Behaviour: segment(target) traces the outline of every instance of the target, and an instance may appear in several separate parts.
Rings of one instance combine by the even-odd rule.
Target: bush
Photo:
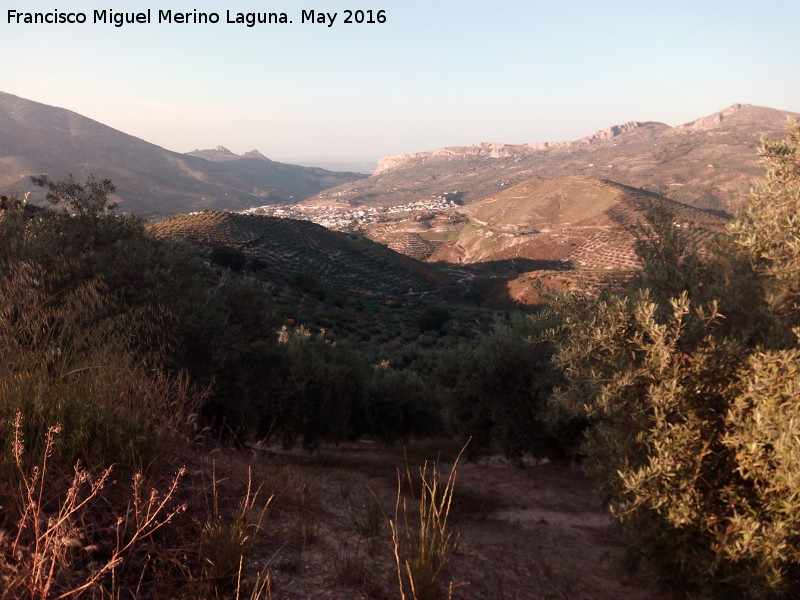
[[[137,467],[149,463],[158,452],[159,442],[181,425],[194,406],[184,383],[152,370],[133,353],[122,320],[103,319],[108,300],[101,285],[92,281],[56,296],[47,291],[56,275],[44,273],[37,267],[22,263],[10,266],[0,276],[0,367],[0,429],[9,432],[18,412],[25,415],[23,435],[29,444],[39,444],[50,427],[59,423],[67,433],[60,443],[59,454],[67,471],[78,459],[93,464],[123,464]],[[29,446],[26,453],[34,463],[41,462],[43,448]],[[3,464],[1,477],[15,469]]]
[[[451,318],[450,310],[445,305],[429,305],[417,319],[417,325],[420,330],[424,332],[441,330]]]
[[[383,362],[373,367],[366,378],[361,419],[363,421],[356,431],[360,434],[373,435],[388,445],[400,437],[406,442],[412,435],[424,436],[439,433],[442,429],[439,405],[423,379],[414,372],[400,371]]]
[[[700,598],[791,598],[800,585],[800,503],[796,485],[800,476],[800,403],[800,339],[798,298],[800,231],[795,215],[800,214],[800,127],[794,121],[788,140],[763,143],[761,153],[768,161],[767,183],[752,193],[750,205],[731,225],[728,239],[720,241],[708,261],[685,260],[675,240],[662,246],[668,253],[640,253],[645,265],[642,278],[622,294],[607,293],[596,300],[567,306],[554,361],[564,372],[565,384],[552,398],[553,410],[590,420],[584,448],[586,468],[596,477],[613,515],[630,529],[634,541],[668,584]],[[666,272],[684,289],[670,298]],[[736,267],[723,274],[721,265]],[[656,244],[667,238],[649,236]],[[722,274],[716,282],[708,275]]]
[[[352,437],[352,414],[354,405],[361,401],[364,376],[362,372],[363,366],[348,348],[328,341],[321,335],[313,335],[303,327],[290,330],[284,327],[279,335],[279,349],[283,358],[283,365],[278,374],[273,396],[258,406],[260,437],[275,436],[288,448],[300,441],[303,447],[310,449],[318,447],[321,442],[342,440]]]
[[[213,247],[210,258],[212,262],[220,266],[228,268],[235,271],[241,271],[247,263],[247,259],[243,252],[234,248],[223,246]]]
[[[544,321],[533,320],[523,315],[517,315],[510,324],[497,324],[493,331],[478,338],[475,342],[458,346],[446,354],[437,371],[438,382],[448,391],[447,414],[451,427],[466,439],[473,438],[472,447],[477,448],[488,445],[492,440],[499,441],[507,457],[519,458],[525,453],[549,451],[556,449],[555,441],[545,426],[543,410],[552,382],[552,370],[549,364],[553,346],[548,342],[535,339]]]

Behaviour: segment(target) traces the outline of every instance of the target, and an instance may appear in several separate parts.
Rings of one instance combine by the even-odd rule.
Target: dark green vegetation
[[[355,236],[328,231],[310,223],[222,213],[205,213],[168,219],[147,229],[137,217],[111,215],[106,196],[114,187],[108,182],[53,182],[45,177],[36,180],[49,188],[53,203],[66,208],[63,212],[8,210],[3,215],[3,259],[10,289],[20,285],[19,269],[41,284],[34,307],[53,305],[54,320],[78,318],[56,312],[74,295],[91,295],[79,324],[67,329],[90,337],[96,326],[104,342],[118,344],[127,359],[173,379],[186,375],[204,399],[197,410],[214,431],[240,440],[271,439],[312,448],[322,443],[368,435],[387,441],[420,433],[443,433],[445,421],[437,395],[428,382],[440,356],[491,327],[493,312],[467,306],[442,304],[446,298],[461,291],[449,277],[430,267]],[[25,312],[21,300],[11,300],[12,315]],[[97,350],[111,359],[117,355],[98,343]],[[67,361],[64,370],[84,372]],[[53,419],[43,414],[42,428]],[[59,336],[66,328],[53,324]],[[10,364],[29,364],[23,358]],[[54,352],[36,347],[35,352]]]
[[[171,217],[150,226],[155,237],[180,239],[211,249],[212,254],[226,248],[245,253],[251,270],[266,280],[293,284],[307,291],[317,290],[317,295],[328,293],[342,297],[353,295],[385,299],[405,297],[412,299],[424,295],[444,293],[456,283],[439,271],[358,236],[332,231],[310,222],[225,212],[204,212],[196,214]]]
[[[726,231],[713,239],[683,226],[674,203],[651,202],[642,225],[629,228],[640,270],[608,278],[577,294],[553,294],[531,314],[491,311],[468,303],[469,290],[441,272],[353,235],[332,232],[308,223],[215,212],[174,217],[147,228],[137,217],[112,215],[107,204],[111,183],[37,180],[66,211],[30,211],[10,201],[0,223],[0,354],[1,428],[16,437],[0,463],[0,490],[5,519],[19,528],[18,540],[2,548],[11,556],[27,556],[18,542],[47,519],[31,519],[30,506],[56,505],[64,490],[41,488],[40,471],[68,473],[77,460],[99,472],[110,463],[130,471],[157,471],[190,426],[235,445],[264,440],[315,451],[323,444],[366,438],[387,444],[435,435],[472,440],[468,453],[494,445],[519,462],[528,455],[572,456],[594,476],[614,516],[628,529],[633,544],[657,577],[692,598],[792,599],[800,582],[798,467],[800,460],[800,127],[795,121],[786,140],[763,142],[768,177]],[[254,496],[248,489],[233,530],[220,533],[217,500],[200,536],[206,543],[180,575],[174,571],[181,560],[164,559],[164,574],[212,579],[213,593],[201,586],[194,597],[230,597],[252,524]],[[2,560],[8,595],[48,598],[38,578],[12,577],[22,558]],[[314,506],[305,485],[295,501],[302,508],[296,533],[303,546],[315,539]],[[75,589],[68,569],[45,580],[55,589]],[[229,562],[218,559],[223,541],[231,549]],[[58,423],[66,434],[56,440],[50,428]]]
[[[253,205],[296,201],[313,195],[329,187],[363,178],[361,174],[336,172],[274,162],[254,151],[242,156],[231,155],[228,161],[220,162],[203,157],[173,152],[116,130],[70,111],[45,105],[0,92],[0,189],[21,192],[29,188],[29,174],[46,173],[57,180],[71,172],[80,180],[93,173],[102,178],[110,178],[117,187],[116,196],[122,210],[143,216],[166,215],[201,209],[243,209]],[[32,201],[42,202],[45,195],[34,193]]]

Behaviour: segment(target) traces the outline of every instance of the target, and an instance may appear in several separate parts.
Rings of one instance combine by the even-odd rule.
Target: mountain
[[[729,212],[741,205],[752,184],[763,175],[756,151],[761,135],[784,137],[787,115],[799,118],[800,114],[743,104],[735,104],[719,112],[676,127],[661,123],[633,121],[602,130],[576,141],[523,144],[481,143],[463,147],[450,147],[433,151],[383,157],[372,177],[322,192],[314,200],[332,198],[355,205],[392,205],[417,199],[457,192],[463,202],[468,203],[493,195],[504,188],[534,177],[552,177],[568,175],[596,177],[666,195],[675,200],[698,208]]]
[[[363,174],[341,173],[274,162],[255,151],[239,156],[222,149],[183,154],[170,151],[67,110],[38,103],[0,92],[0,191],[4,194],[31,190],[34,201],[44,202],[44,193],[30,184],[29,176],[45,173],[54,179],[60,179],[71,172],[79,182],[91,173],[100,178],[110,178],[117,186],[116,200],[121,202],[120,209],[145,216],[162,215],[205,209],[242,209],[256,204],[283,203],[309,197],[329,187],[363,178]]]
[[[632,231],[643,222],[648,203],[657,198],[655,194],[606,180],[588,177],[566,176],[548,179],[533,178],[465,207],[470,222],[450,244],[442,247],[429,258],[435,260],[455,255],[459,262],[477,262],[532,258],[542,261],[558,261],[565,267],[581,270],[616,269],[629,269],[637,266],[633,248],[634,237]],[[676,202],[668,201],[676,216],[676,225],[690,230],[693,237],[701,241],[711,233],[722,229],[724,221],[716,215]]]
[[[236,160],[242,158],[223,146],[219,145],[212,149],[206,149],[202,150],[196,149],[193,151],[186,153],[186,155],[205,159],[216,162],[224,162],[232,160]],[[262,154],[261,157],[266,158]],[[253,152],[257,152],[255,149]]]

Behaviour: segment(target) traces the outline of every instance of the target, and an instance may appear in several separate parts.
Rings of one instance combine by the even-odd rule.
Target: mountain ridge
[[[536,142],[521,144],[507,144],[499,142],[479,142],[463,147],[445,147],[434,150],[384,156],[380,158],[374,175],[402,168],[406,162],[432,157],[459,156],[484,156],[488,158],[496,158],[524,154],[528,151],[537,151],[557,149],[568,150],[611,140],[630,131],[644,127],[659,129],[707,131],[716,127],[728,117],[740,110],[747,108],[774,110],[766,107],[756,107],[749,104],[735,103],[719,111],[684,124],[673,127],[657,121],[630,121],[605,128],[576,140],[568,141],[558,141]]]
[[[28,177],[45,173],[53,179],[61,179],[71,172],[79,182],[91,173],[98,177],[111,179],[118,188],[114,199],[120,201],[120,209],[146,216],[172,214],[204,209],[244,209],[254,204],[283,203],[312,196],[326,188],[363,178],[361,174],[336,172],[275,162],[254,151],[228,161],[214,161],[201,157],[171,151],[66,109],[51,106],[0,92],[0,190],[7,194],[31,191],[33,202],[44,202],[44,192],[32,186]]]
[[[561,176],[552,178],[533,177],[490,196],[450,211],[463,218],[443,219],[434,215],[369,226],[366,233],[372,239],[425,261],[469,265],[515,261],[517,268],[529,262],[539,262],[541,268],[561,270],[587,270],[631,269],[639,266],[633,249],[635,237],[633,231],[642,226],[649,203],[662,200],[675,212],[676,226],[685,227],[690,237],[700,243],[712,234],[723,229],[724,220],[714,214],[680,203],[660,198],[657,194],[604,179],[585,176]]]
[[[382,157],[378,168],[369,178],[323,191],[310,201],[331,198],[357,206],[387,206],[457,192],[465,205],[493,194],[505,186],[514,185],[531,177],[553,177],[565,175],[592,176],[655,192],[696,207],[730,214],[741,206],[749,190],[763,174],[756,152],[761,136],[784,137],[787,116],[800,118],[800,114],[746,104],[734,104],[720,111],[676,127],[653,121],[634,121],[612,126],[571,142],[548,142],[517,145],[485,142],[467,146],[442,148],[438,150]]]

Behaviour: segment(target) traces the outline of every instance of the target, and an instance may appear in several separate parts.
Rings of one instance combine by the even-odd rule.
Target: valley
[[[383,158],[372,176],[276,163],[255,150],[239,155],[222,146],[176,154],[67,111],[0,94],[0,421],[12,450],[0,454],[0,516],[12,535],[0,535],[0,574],[5,595],[23,598],[69,597],[90,590],[96,598],[274,599],[455,600],[671,600],[684,597],[792,599],[800,576],[796,539],[797,477],[798,288],[797,165],[800,125],[790,125],[790,137],[755,147],[759,135],[783,131],[786,112],[740,104],[678,127],[632,120],[575,141],[513,145],[485,143]],[[74,169],[77,179],[58,182],[58,174]],[[120,184],[85,179],[90,171]],[[51,575],[39,577],[41,564],[52,564]]]
[[[563,176],[552,178],[532,178],[466,205],[457,203],[464,193],[455,191],[440,196],[393,206],[352,206],[342,202],[308,202],[286,206],[264,206],[245,210],[244,214],[313,221],[330,229],[361,235],[409,257],[438,267],[474,289],[482,287],[491,291],[477,295],[485,301],[502,305],[531,306],[540,296],[530,291],[530,283],[537,279],[547,281],[558,289],[570,289],[569,283],[635,269],[639,266],[634,250],[635,235],[644,222],[649,202],[662,201],[676,213],[674,227],[684,229],[692,243],[700,247],[715,234],[724,231],[725,219],[716,214],[666,199],[654,193],[605,180],[582,176]]]

